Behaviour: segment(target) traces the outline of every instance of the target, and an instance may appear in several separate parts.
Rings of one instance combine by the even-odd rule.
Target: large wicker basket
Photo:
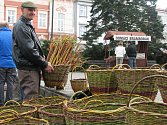
[[[43,76],[45,84],[45,86],[52,88],[56,87],[56,89],[63,89],[66,84],[68,78],[68,74],[70,69],[70,66],[68,65],[55,65],[54,68],[54,72],[51,73],[43,72]]]
[[[131,109],[128,114],[128,119],[127,121],[129,125],[166,125],[167,123],[167,104],[163,103],[149,102],[139,102],[141,103],[137,102],[139,103],[134,103],[130,105],[130,109]]]
[[[3,125],[49,125],[48,121],[43,119],[34,118],[29,116],[25,116],[21,115],[14,110],[8,109],[9,110],[4,110],[0,112],[0,124]],[[12,115],[14,117],[8,117]]]
[[[158,87],[160,91],[162,99],[163,99],[163,102],[167,103],[167,79],[162,77],[161,79],[159,78],[157,82]],[[167,64],[165,64],[162,66],[162,70],[158,70],[157,73],[158,74],[167,76],[167,70],[164,70],[166,65],[167,65]]]
[[[0,107],[0,112],[4,110],[12,110],[16,111],[19,115],[23,116],[27,115],[25,116],[35,116],[37,112],[37,108],[34,106],[20,104],[17,102],[13,100],[9,100],[11,101],[6,102],[4,106]],[[14,116],[13,114],[12,114],[7,116],[10,118]],[[2,116],[0,119],[0,121],[2,117],[3,120],[3,118]]]
[[[42,107],[39,109],[39,117],[45,119],[49,122],[50,125],[65,125],[65,119],[63,111],[63,107],[62,104],[64,103],[60,103],[60,104],[51,105]]]
[[[126,106],[125,106],[127,103],[130,95],[113,93],[114,94],[103,94],[95,95],[72,101],[66,102],[68,101],[64,101],[64,111],[66,122],[67,125],[126,125],[126,114],[128,110]],[[135,97],[140,97],[137,95],[132,95]]]
[[[115,73],[110,69],[104,68],[100,68],[100,67],[96,65],[92,65],[86,70],[89,86],[90,90],[93,94],[97,94],[108,93],[116,92],[117,90],[118,85],[117,80],[115,76]]]
[[[127,123],[131,125],[166,125],[167,123],[167,104],[163,103],[158,103],[151,101],[145,102],[147,101],[141,102],[137,102],[133,101],[136,99],[132,99],[128,104],[130,110],[129,110],[127,119]],[[148,76],[142,79],[136,83],[131,92],[132,93],[138,86],[143,81],[151,78],[155,80],[158,80],[159,78],[163,78],[167,79],[167,76],[161,75],[150,75],[152,76]]]
[[[71,73],[71,78],[70,83],[71,81],[71,86],[74,92],[85,90],[87,90],[89,86],[88,83],[86,76],[85,69],[83,67],[79,66],[78,66],[74,68]],[[74,79],[72,78],[74,71],[76,71],[77,68],[81,69],[82,71],[83,69],[84,75],[85,78]]]
[[[138,81],[146,76],[153,75],[157,74],[157,70],[160,70],[158,69],[113,69],[117,78],[118,82],[118,90],[122,93],[126,93],[126,94],[130,93],[130,92],[137,81]],[[153,100],[154,100],[157,94],[158,90],[159,89],[155,86],[156,85],[151,83],[155,81],[150,80],[152,79],[148,79],[144,81],[143,82],[143,83],[139,85],[137,89],[136,89],[134,93],[137,94],[144,96],[146,96]]]
[[[70,105],[71,104],[77,108],[81,109],[82,108],[86,105],[85,104],[89,102],[89,105],[91,105],[90,101],[91,102],[92,100],[92,105],[95,105],[100,103],[98,102],[107,103],[114,103],[126,105],[129,101],[130,95],[132,99],[133,98],[141,97],[148,100],[148,99],[149,98],[145,97],[135,94],[130,94],[132,95],[128,94],[114,93],[110,93],[112,94],[95,94],[92,96],[88,96],[81,99],[79,99],[74,101],[70,101]],[[77,92],[72,95],[75,96],[75,94],[79,93]],[[72,96],[70,100],[73,100],[73,98]],[[80,91],[81,93],[82,95],[82,91]],[[96,102],[97,100],[97,104]],[[88,105],[87,106],[88,108]]]
[[[64,97],[62,96],[51,96],[53,97],[49,97],[37,98],[26,101],[23,102],[24,105],[30,105],[34,106],[38,108],[50,105],[59,104],[63,102],[64,100],[68,100]]]
[[[150,69],[161,69],[161,66],[158,64],[152,64],[154,65],[150,66]]]
[[[163,70],[167,70],[167,63],[166,63],[162,65],[161,68]]]
[[[135,67],[135,69],[161,69],[161,65],[157,64],[154,64],[149,67]]]

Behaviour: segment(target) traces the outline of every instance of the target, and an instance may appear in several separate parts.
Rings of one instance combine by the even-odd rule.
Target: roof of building
[[[132,32],[118,31],[108,31],[104,37],[104,40],[106,40],[113,37],[115,35],[125,35],[138,36],[145,36],[147,35],[143,32]]]

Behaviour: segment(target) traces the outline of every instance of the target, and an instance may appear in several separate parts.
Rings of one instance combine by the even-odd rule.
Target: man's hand
[[[54,71],[54,69],[49,61],[48,64],[46,68],[45,67],[45,71],[47,71],[48,73],[52,73],[50,72]]]

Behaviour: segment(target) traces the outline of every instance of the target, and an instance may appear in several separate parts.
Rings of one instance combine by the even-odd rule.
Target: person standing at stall
[[[23,2],[21,5],[21,10],[22,14],[20,18],[16,23],[14,26],[13,31],[13,55],[16,66],[18,70],[18,76],[21,89],[21,91],[23,94],[23,100],[28,100],[32,98],[37,98],[39,95],[40,86],[41,70],[44,70],[48,72],[52,72],[53,70],[51,63],[46,61],[44,57],[44,55],[41,48],[40,42],[34,28],[31,23],[31,22],[35,16],[37,6],[32,2]]]
[[[128,64],[131,68],[135,68],[136,66],[136,60],[137,50],[136,46],[133,42],[129,41],[128,44],[129,44],[126,50],[126,53],[128,57]]]
[[[16,66],[13,60],[12,55],[12,33],[7,22],[6,21],[2,21],[1,23],[0,21],[0,106],[1,106],[6,102],[13,99],[13,90],[14,84],[16,80]],[[7,87],[6,94],[6,99],[4,96],[4,86],[6,82]]]
[[[121,41],[117,44],[119,45],[115,48],[116,62],[116,66],[118,64],[122,64],[123,63],[123,59],[126,53],[125,47],[123,45],[123,41]]]

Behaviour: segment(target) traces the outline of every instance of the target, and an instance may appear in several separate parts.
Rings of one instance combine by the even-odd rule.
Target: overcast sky
[[[157,8],[159,8],[166,9],[167,7],[167,0],[157,0]]]

